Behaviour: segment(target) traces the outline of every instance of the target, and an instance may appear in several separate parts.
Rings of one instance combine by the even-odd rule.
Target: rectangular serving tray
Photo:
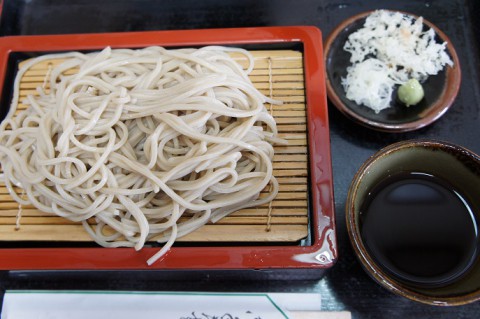
[[[290,274],[296,270],[302,270],[306,277],[321,277],[326,270],[333,266],[338,257],[337,253],[329,131],[321,33],[318,28],[306,26],[292,27],[273,27],[136,32],[114,33],[4,37],[0,39],[0,85],[3,99],[11,94],[12,80],[11,56],[20,54],[25,57],[60,51],[85,51],[100,50],[107,46],[114,48],[137,48],[155,45],[167,47],[197,47],[209,45],[227,45],[255,49],[259,48],[278,49],[300,46],[303,53],[308,150],[308,184],[309,240],[298,244],[257,245],[238,243],[231,243],[224,245],[187,245],[175,246],[160,260],[151,266],[147,266],[146,260],[157,251],[159,247],[146,247],[139,251],[129,248],[80,247],[76,245],[69,247],[28,247],[11,244],[6,247],[0,245],[0,270],[152,270],[175,271],[261,271],[271,274],[278,270],[286,270]]]

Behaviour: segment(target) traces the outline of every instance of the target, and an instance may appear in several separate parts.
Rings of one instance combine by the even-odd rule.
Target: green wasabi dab
[[[398,96],[399,100],[407,106],[414,105],[418,104],[424,97],[424,91],[422,86],[417,79],[412,78],[400,86],[398,90]]]

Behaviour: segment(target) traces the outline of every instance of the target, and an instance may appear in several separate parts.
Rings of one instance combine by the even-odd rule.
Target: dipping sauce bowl
[[[392,292],[418,302],[439,306],[461,305],[480,300],[480,156],[465,148],[448,142],[421,139],[399,142],[386,147],[369,158],[359,169],[350,186],[346,204],[346,216],[347,228],[354,250],[364,269],[378,283]]]

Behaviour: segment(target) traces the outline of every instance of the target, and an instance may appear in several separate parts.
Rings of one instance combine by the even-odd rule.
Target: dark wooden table
[[[411,133],[393,134],[376,132],[359,126],[346,118],[329,104],[329,112],[339,253],[340,257],[337,263],[323,279],[315,281],[216,281],[214,277],[195,281],[183,280],[157,280],[141,273],[134,274],[87,272],[3,272],[0,276],[0,289],[2,293],[7,289],[87,289],[132,290],[196,291],[289,292],[314,292],[322,295],[322,309],[328,311],[351,311],[354,318],[480,318],[480,302],[464,306],[443,308],[419,304],[394,295],[373,282],[361,268],[353,252],[346,232],[344,208],[348,186],[354,174],[364,160],[384,146],[402,140],[420,138],[433,138],[454,142],[480,154],[480,61],[479,57],[480,31],[480,0],[409,0],[387,1],[379,8],[380,1],[327,0],[287,0],[283,1],[251,0],[240,1],[226,0],[178,0],[174,1],[120,0],[91,1],[87,0],[5,0],[0,23],[0,35],[6,36],[13,35],[158,30],[283,25],[315,25],[322,30],[324,37],[341,21],[360,12],[381,8],[406,11],[422,16],[434,23],[448,35],[456,48],[462,66],[462,83],[459,95],[452,108],[438,121],[429,127]]]

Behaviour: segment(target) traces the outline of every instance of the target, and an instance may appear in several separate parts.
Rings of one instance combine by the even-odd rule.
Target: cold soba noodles
[[[253,67],[253,58],[246,50],[220,47],[168,50],[158,46],[135,50],[107,48],[100,52],[85,54],[75,52],[42,56],[28,61],[19,71],[14,84],[14,91],[10,111],[0,127],[0,158],[4,181],[12,197],[22,205],[32,204],[41,211],[55,214],[80,223],[95,241],[105,247],[134,247],[138,251],[152,238],[165,245],[147,262],[151,265],[171,247],[176,238],[189,233],[210,221],[215,222],[233,211],[270,202],[278,193],[278,184],[272,172],[273,143],[284,143],[277,136],[276,124],[263,103],[279,103],[262,95],[247,78]],[[66,60],[51,70],[47,81],[50,92],[37,88],[39,96],[27,95],[25,102],[27,109],[17,112],[20,80],[30,67],[40,62],[59,58]],[[248,58],[250,66],[245,72],[228,54],[229,50],[241,52]],[[259,197],[260,192],[269,184],[270,193],[265,197]],[[63,73],[74,68],[79,70],[72,76]]]

